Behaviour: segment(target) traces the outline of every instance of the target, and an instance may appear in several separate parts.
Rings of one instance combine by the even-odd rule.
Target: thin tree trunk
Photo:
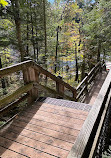
[[[83,59],[82,63],[81,72],[81,81],[84,79],[85,75],[85,44],[84,46]]]
[[[29,19],[28,12],[27,14],[27,43],[26,52],[28,57],[29,53],[29,46],[28,42],[29,38],[29,27],[28,23]]]
[[[55,74],[57,71],[57,59],[58,47],[58,37],[59,25],[57,28],[57,38],[56,45],[56,49],[55,62]]]
[[[36,44],[37,57],[36,58],[38,62],[38,57],[39,51],[38,42],[36,38]],[[37,38],[37,28],[36,30],[36,36]]]
[[[43,8],[44,20],[44,29],[45,41],[45,57],[47,53],[47,36],[46,23],[46,9],[45,4],[46,6],[45,2],[47,1],[43,0]]]
[[[32,37],[32,41],[34,54],[34,60],[36,60],[35,45],[34,34],[33,19],[32,14],[31,12],[31,25],[32,29],[31,27]],[[31,8],[31,2],[30,4],[30,10]]]
[[[77,52],[77,44],[75,42],[75,56],[76,68],[76,72],[75,81],[79,80],[78,79],[78,65]]]

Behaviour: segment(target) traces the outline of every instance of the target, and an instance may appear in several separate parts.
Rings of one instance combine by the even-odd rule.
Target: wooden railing
[[[81,97],[81,96],[85,95],[88,90],[89,90],[91,83],[100,69],[101,69],[101,64],[99,63],[94,67],[79,85],[76,89],[72,87],[61,79],[57,77],[41,67],[31,60],[27,60],[29,61],[20,62],[22,63],[17,64],[1,69],[0,70],[0,78],[2,78],[13,73],[20,71],[24,72],[23,73],[24,86],[22,86],[14,92],[11,94],[7,95],[4,97],[0,99],[0,109],[3,109],[0,111],[0,115],[1,115],[8,109],[12,108],[16,105],[17,105],[25,99],[27,98],[28,100],[28,104],[29,104],[38,98],[38,90],[40,89],[43,91],[47,91],[52,94],[56,97],[59,97],[57,96],[64,98],[74,101],[78,101]],[[55,81],[56,88],[54,89],[40,83],[40,74],[46,75],[44,76],[47,78],[49,78],[53,80],[54,83]],[[71,93],[71,95],[70,96],[66,94],[65,93],[65,88],[67,88]]]
[[[2,78],[6,76],[16,72],[21,71],[23,72],[24,86],[21,87],[11,94],[7,95],[0,99],[0,115],[2,115],[6,112],[12,108],[16,105],[16,106],[25,99],[28,98],[28,104],[29,104],[35,100],[37,99],[38,95],[38,89],[46,90],[50,92],[51,93],[55,94],[56,98],[57,96],[61,96],[64,98],[71,100],[76,100],[76,89],[72,87],[68,84],[66,83],[62,80],[49,72],[38,65],[34,62],[30,60],[31,61],[25,61],[18,64],[13,65],[6,68],[0,69],[0,78]],[[43,85],[39,83],[39,78],[40,74],[42,74],[51,79],[56,83],[56,90],[53,89]],[[64,94],[64,88],[65,88],[69,89],[72,93],[72,97]]]
[[[79,99],[82,100],[86,94],[91,88],[91,84],[99,71],[101,70],[101,63],[99,63],[101,62],[97,63],[95,67],[92,68],[92,69],[88,74],[77,87],[76,89],[77,91],[77,95],[76,99],[78,102]]]
[[[95,151],[98,144],[98,140],[100,136],[102,127],[103,127],[105,117],[108,110],[109,106],[111,106],[111,73],[111,69],[102,87],[92,108],[89,113],[87,119],[86,119],[82,128],[71,150],[67,158],[94,158],[95,156]]]

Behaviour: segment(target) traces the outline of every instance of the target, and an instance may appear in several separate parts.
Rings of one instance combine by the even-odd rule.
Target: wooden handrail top
[[[0,78],[4,77],[5,76],[9,75],[13,73],[24,69],[24,66],[28,66],[27,67],[31,66],[32,62],[33,61],[29,60],[27,61],[26,61],[12,65],[4,68],[0,69]]]
[[[95,68],[94,66],[88,74],[89,78],[95,70],[96,69],[97,69],[100,64],[101,66],[101,63],[99,61],[95,66]]]
[[[96,69],[97,69],[100,64],[100,62],[98,62],[95,66],[95,68],[94,66],[88,74],[89,75],[85,77],[77,87],[76,90],[78,91],[81,86],[91,77],[95,70]]]
[[[65,82],[61,79],[57,77],[48,71],[44,69],[40,66],[37,64],[33,62],[33,65],[36,70],[45,75],[48,77],[49,77],[53,80],[63,85],[70,90],[75,93],[76,93],[76,89],[71,86],[67,83]]]
[[[56,82],[57,82],[63,85],[74,93],[76,94],[76,89],[71,86],[70,85],[59,78],[52,74],[48,71],[44,69],[40,66],[31,60],[27,60],[29,61],[26,61],[13,65],[10,66],[5,68],[0,69],[0,78],[1,78],[15,72],[22,70],[24,70],[24,68],[32,67],[33,68],[39,72],[47,76],[48,77],[49,77]]]

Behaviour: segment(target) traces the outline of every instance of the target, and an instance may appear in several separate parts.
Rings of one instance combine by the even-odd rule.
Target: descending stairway
[[[85,158],[89,154],[91,146],[90,139],[91,141],[94,139],[100,117],[102,116],[102,112],[101,108],[105,103],[108,93],[109,95],[110,79],[110,72],[105,83],[100,95],[97,98],[97,100],[93,106],[86,103],[80,103],[74,101],[83,101],[85,96],[89,100],[89,96],[86,95],[88,91],[93,89],[92,86],[94,82],[95,77],[102,68],[100,62],[93,68],[78,86],[77,88],[72,87],[67,83],[62,80],[41,67],[32,61],[27,61],[20,63],[0,70],[0,77],[2,78],[6,76],[19,71],[23,72],[24,85],[19,88],[12,93],[0,99],[0,116],[1,118],[15,108],[26,99],[29,106],[20,113],[14,116],[7,121],[4,126],[1,127],[0,134],[0,158],[22,158],[26,157],[31,158],[71,158],[80,156],[85,154]],[[40,74],[41,74],[53,81],[53,88],[47,85],[40,82]],[[63,98],[68,100],[40,97],[42,98],[36,99],[40,96],[39,94],[39,90],[45,93],[47,90],[49,97],[51,93],[57,98]],[[96,131],[92,129],[96,127]],[[66,91],[69,92],[66,95]],[[35,103],[32,105],[33,101]]]
[[[49,98],[39,98],[34,104],[26,109],[17,116],[8,126],[5,130],[1,131],[0,136],[0,154],[2,158],[10,158],[9,154],[10,156],[11,154],[11,158],[17,158],[21,157],[22,158],[26,157],[37,158],[56,158],[54,157],[62,158],[66,158],[74,143],[91,108],[91,106],[86,104],[70,101],[61,99]]]

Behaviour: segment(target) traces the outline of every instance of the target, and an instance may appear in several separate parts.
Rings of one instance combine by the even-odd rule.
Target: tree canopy
[[[55,0],[53,4],[46,0],[30,0],[32,1],[24,0],[0,0],[0,46],[1,54],[0,52],[1,59],[4,51],[8,49],[11,56],[16,55],[17,61],[21,61],[25,60],[25,57],[34,59],[37,63],[42,65],[44,68],[48,69],[53,73],[57,72],[60,73],[64,66],[68,65],[70,68],[70,63],[74,63],[74,71],[78,70],[82,73],[86,73],[82,71],[89,71],[96,63],[102,59],[105,59],[105,56],[110,55],[111,47],[111,23],[110,19],[111,15],[111,4],[110,0],[74,0]]]

